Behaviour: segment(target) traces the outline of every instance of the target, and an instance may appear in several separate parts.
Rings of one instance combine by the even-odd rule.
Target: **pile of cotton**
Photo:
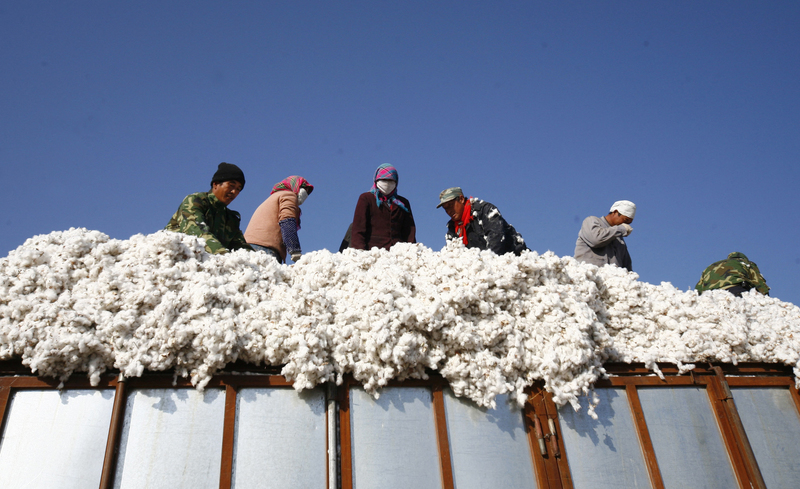
[[[426,377],[427,368],[442,373],[456,394],[492,406],[496,395],[507,393],[522,403],[526,387],[541,379],[558,404],[573,402],[604,374],[602,364],[609,361],[642,362],[657,371],[656,362],[671,362],[690,370],[694,362],[767,362],[791,365],[800,374],[800,307],[749,291],[741,300],[721,290],[699,295],[664,284],[657,286],[637,281],[637,275],[615,267],[596,267],[550,253],[497,256],[452,243],[437,253],[421,245],[400,244],[388,250],[309,253],[293,266],[279,265],[264,253],[239,251],[225,255],[208,255],[200,238],[165,231],[116,241],[99,232],[73,229],[35,237],[0,261],[0,359],[19,358],[37,374],[65,379],[75,372],[86,372],[94,383],[105,370],[117,369],[127,376],[172,369],[203,389],[213,374],[232,361],[283,366],[282,372],[300,390],[350,374],[375,395],[390,381]]]

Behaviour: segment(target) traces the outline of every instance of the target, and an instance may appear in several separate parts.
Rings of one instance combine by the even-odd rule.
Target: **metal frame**
[[[552,399],[552,394],[544,390],[540,384],[532,388],[524,412],[524,422],[528,437],[535,477],[539,488],[562,489],[572,489],[573,486],[565,449],[562,438],[555,429],[558,424],[558,414],[556,406]]]
[[[114,485],[120,437],[125,416],[125,408],[129,393],[136,389],[145,388],[183,389],[194,388],[188,379],[176,378],[170,374],[151,374],[140,378],[125,378],[121,374],[117,377],[110,375],[103,376],[98,386],[91,386],[87,378],[74,378],[62,384],[56,380],[28,376],[0,377],[0,434],[4,429],[11,393],[16,390],[95,389],[115,389],[115,394],[103,467],[101,476],[100,489],[111,489]],[[213,377],[206,388],[225,388],[225,399],[223,437],[221,451],[220,480],[219,485],[220,489],[230,489],[232,482],[232,475],[234,436],[236,412],[236,397],[239,389],[246,387],[263,387],[290,388],[293,384],[281,376],[265,374],[259,375],[240,375],[223,374]]]
[[[445,380],[434,374],[430,380],[411,380],[400,382],[390,382],[386,387],[424,387],[430,389],[439,460],[440,475],[443,489],[454,489],[453,477],[443,391],[447,384]],[[341,489],[353,489],[352,431],[350,407],[350,389],[361,385],[349,375],[339,389],[339,396],[337,400],[339,404],[340,439],[341,455]]]
[[[717,365],[699,366],[685,374],[681,375],[677,366],[668,364],[658,365],[665,378],[660,378],[640,364],[611,364],[604,366],[611,377],[595,383],[595,388],[614,387],[624,387],[629,401],[630,409],[653,489],[663,489],[664,485],[638,394],[638,387],[701,386],[705,388],[727,452],[740,488],[766,488],[734,403],[729,386],[756,386],[771,387],[784,386],[789,389],[800,417],[800,394],[796,388],[791,368],[772,364]],[[568,469],[561,472],[561,487],[567,488],[572,487]],[[540,483],[540,487],[555,488],[555,484],[544,485]]]
[[[658,365],[665,378],[656,376],[642,365],[609,364],[605,366],[610,378],[596,382],[595,388],[625,388],[634,424],[652,486],[657,489],[663,488],[664,484],[638,394],[638,388],[693,386],[705,388],[740,488],[764,488],[764,483],[730,391],[731,387],[782,387],[788,389],[800,417],[800,397],[791,368],[766,364],[698,366],[692,371],[681,375],[675,365]],[[64,389],[115,389],[115,394],[100,485],[100,489],[113,488],[121,432],[129,393],[138,388],[193,388],[190,381],[170,374],[148,374],[144,377],[127,379],[120,375],[103,375],[98,385],[92,387],[87,378],[75,378],[63,383],[56,380],[34,377],[21,368],[11,368],[4,361],[0,366],[0,433],[4,430],[13,391],[29,389],[47,390]],[[551,395],[540,384],[532,387],[523,414],[523,424],[528,438],[532,463],[538,487],[550,489],[569,489],[573,487],[569,462],[559,429],[559,413]],[[206,387],[225,389],[223,440],[221,451],[220,489],[231,488],[237,392],[243,387],[265,387],[288,388],[293,385],[283,377],[264,370],[252,375],[221,374],[214,377]],[[350,414],[350,388],[361,385],[350,376],[346,376],[343,386],[326,388],[326,404],[334,401],[339,407],[326,409],[326,427],[335,426],[334,419],[338,422],[338,444],[340,448],[338,464],[327,466],[328,487],[353,488],[352,433]],[[445,380],[433,373],[428,380],[413,380],[389,383],[389,387],[424,387],[430,389],[442,487],[452,489],[454,482],[444,398]],[[326,445],[329,455],[336,452],[336,433],[328,432]]]

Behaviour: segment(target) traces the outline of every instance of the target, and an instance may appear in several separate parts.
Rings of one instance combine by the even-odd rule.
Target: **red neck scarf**
[[[468,245],[468,241],[467,236],[466,227],[473,219],[471,204],[471,199],[467,199],[465,203],[462,215],[460,221],[454,222],[456,234],[461,237],[465,246]]]

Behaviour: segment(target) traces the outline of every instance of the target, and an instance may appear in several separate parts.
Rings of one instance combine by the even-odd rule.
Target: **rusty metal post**
[[[746,462],[746,468],[754,488],[760,489],[766,489],[766,485],[762,476],[740,417],[736,408],[730,388],[720,367],[716,365],[710,369],[715,373],[723,392],[721,400],[727,414],[740,441],[739,445]]]
[[[437,444],[439,455],[441,481],[443,489],[453,489],[454,487],[451,456],[450,451],[444,402],[443,386],[439,383],[435,383],[432,388],[432,404],[436,434]]]
[[[225,384],[225,403],[223,425],[223,436],[221,452],[220,475],[220,489],[228,489],[232,486],[233,450],[235,439],[235,428],[237,393],[237,389],[229,384]]]
[[[116,385],[114,401],[112,412],[102,472],[101,476],[100,489],[113,489],[115,476],[120,437],[125,415],[125,407],[127,402],[126,387],[126,379],[123,374],[119,374]]]
[[[336,389],[335,382],[328,382],[326,391],[327,431],[328,472],[328,489],[337,489],[338,485],[338,467],[337,424]]]

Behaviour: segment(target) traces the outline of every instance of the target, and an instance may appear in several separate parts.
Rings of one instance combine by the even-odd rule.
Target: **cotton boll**
[[[507,394],[522,404],[527,386],[542,380],[557,404],[576,403],[604,373],[602,363],[608,361],[642,362],[658,374],[657,362],[675,362],[683,372],[699,361],[758,361],[784,363],[798,370],[800,311],[796,306],[751,292],[738,300],[726,292],[681,292],[666,282],[658,286],[639,282],[637,275],[613,266],[597,267],[549,253],[498,256],[450,242],[438,253],[418,244],[397,244],[390,250],[312,252],[294,266],[281,265],[264,254],[240,250],[224,255],[208,255],[200,238],[164,231],[117,241],[95,231],[73,229],[34,237],[0,262],[0,359],[19,357],[37,373],[65,379],[74,372],[85,371],[95,383],[106,369],[116,368],[128,376],[173,369],[201,390],[218,370],[236,359],[255,364],[283,365],[282,372],[299,390],[351,374],[374,396],[391,380],[427,377],[427,370],[439,371],[457,394],[489,407],[498,394]]]

